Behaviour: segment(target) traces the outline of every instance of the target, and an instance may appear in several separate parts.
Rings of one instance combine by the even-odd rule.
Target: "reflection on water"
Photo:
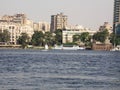
[[[120,52],[97,51],[63,51],[65,50],[57,51],[52,50],[48,51],[30,50],[8,50],[0,49],[0,90],[120,90]]]

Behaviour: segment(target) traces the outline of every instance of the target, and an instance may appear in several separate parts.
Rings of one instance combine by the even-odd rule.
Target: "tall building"
[[[58,29],[65,29],[67,25],[67,21],[68,19],[66,15],[63,15],[63,13],[59,13],[61,14],[53,15],[51,17],[51,27],[50,31],[53,32]]]
[[[114,14],[113,23],[113,27],[114,33],[118,34],[117,33],[119,32],[120,34],[120,27],[119,29],[116,27],[120,26],[120,0],[114,0]]]

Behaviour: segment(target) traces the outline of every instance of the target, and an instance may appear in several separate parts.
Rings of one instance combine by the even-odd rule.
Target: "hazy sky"
[[[0,16],[5,15],[3,14],[8,14],[12,15],[18,13],[23,13],[27,14],[28,18],[38,22],[39,21],[45,21],[50,22],[51,16],[52,15],[56,15],[58,13],[62,12],[66,15],[68,16],[68,20],[69,24],[73,24],[74,25],[79,24],[89,28],[96,29],[106,21],[110,22],[110,24],[112,24],[113,16],[113,4],[114,0],[0,0]]]

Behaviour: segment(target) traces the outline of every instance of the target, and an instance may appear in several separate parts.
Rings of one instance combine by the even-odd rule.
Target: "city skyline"
[[[111,26],[112,25],[113,19],[113,8],[114,0],[100,0],[98,1],[94,0],[90,1],[86,0],[75,0],[77,1],[72,0],[68,2],[68,0],[65,1],[61,0],[51,0],[53,1],[43,0],[45,1],[39,0],[34,1],[32,0],[31,1],[25,0],[27,1],[23,0],[18,1],[14,0],[10,1],[6,0],[1,0],[0,3],[0,16],[5,15],[3,14],[8,14],[12,15],[18,13],[23,13],[27,14],[28,17],[34,21],[38,22],[39,21],[45,21],[50,22],[51,16],[57,13],[63,12],[64,14],[68,16],[68,20],[69,24],[79,24],[89,28],[96,29],[98,29],[101,24],[103,24],[103,22],[110,22]]]

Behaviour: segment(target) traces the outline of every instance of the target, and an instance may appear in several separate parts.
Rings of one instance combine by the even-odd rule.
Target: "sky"
[[[113,18],[113,4],[114,0],[0,0],[0,16],[5,15],[3,14],[8,14],[13,15],[17,13],[25,13],[29,19],[30,19],[36,22],[43,21],[45,21],[50,22],[51,16],[52,15],[56,15],[57,13],[61,13],[61,12],[68,16],[68,24],[70,25],[74,25],[78,24],[88,28],[94,29],[98,29],[101,24],[102,26],[104,22],[109,22],[112,26]]]

